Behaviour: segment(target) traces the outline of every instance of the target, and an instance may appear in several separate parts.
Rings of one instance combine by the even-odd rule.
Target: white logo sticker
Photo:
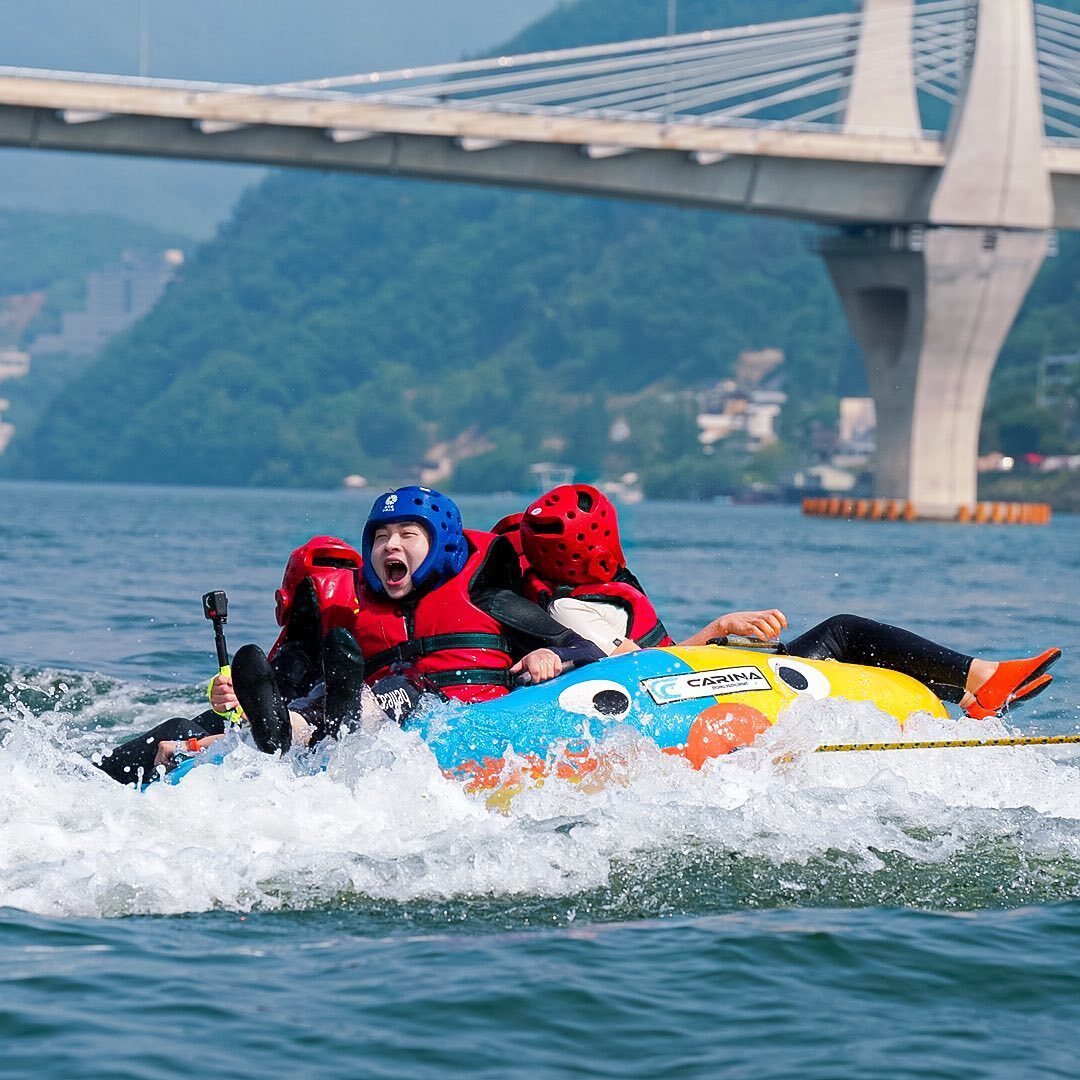
[[[772,688],[770,682],[757,667],[745,666],[659,677],[642,680],[642,685],[657,704],[669,704],[687,700],[754,691],[768,690]]]
[[[397,501],[397,493],[390,493],[386,499],[383,508],[383,513],[393,511]]]

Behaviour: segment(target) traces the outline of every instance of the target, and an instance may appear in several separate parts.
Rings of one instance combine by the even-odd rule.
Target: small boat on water
[[[685,757],[693,767],[752,744],[757,736],[782,719],[784,707],[801,698],[867,701],[902,723],[915,712],[946,719],[948,713],[939,698],[916,679],[888,669],[798,658],[770,650],[716,645],[646,649],[604,659],[539,685],[524,687],[498,699],[470,705],[444,704],[419,711],[404,722],[404,729],[417,732],[431,748],[442,770],[476,790],[491,790],[550,775],[578,780],[596,770],[602,758],[597,748],[621,730],[633,730],[652,741],[665,753]],[[197,755],[185,762],[167,778],[174,783],[213,754]]]

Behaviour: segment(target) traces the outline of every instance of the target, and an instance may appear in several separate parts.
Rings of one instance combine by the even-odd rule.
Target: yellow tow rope
[[[814,753],[865,751],[936,749],[1049,745],[1071,744],[1080,743],[1080,734],[1074,735],[1042,736],[1022,736],[983,740],[949,740],[832,744],[824,744],[815,748]]]

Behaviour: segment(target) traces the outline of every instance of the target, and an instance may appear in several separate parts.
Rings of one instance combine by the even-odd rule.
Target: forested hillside
[[[352,471],[388,481],[414,476],[432,445],[467,432],[488,451],[460,463],[451,488],[522,488],[530,461],[571,461],[584,476],[633,468],[667,494],[714,494],[728,483],[721,455],[702,460],[682,390],[724,376],[742,349],[777,345],[787,354],[784,440],[804,445],[814,419],[833,420],[837,394],[861,389],[853,347],[821,262],[808,249],[809,230],[789,223],[633,204],[295,171],[276,174],[243,199],[232,222],[188,264],[159,307],[63,394],[35,431],[16,440],[3,462],[10,473],[48,477],[203,483],[333,484]],[[1061,257],[1049,262],[1008,350],[994,392],[997,429],[1017,434],[1016,408],[1032,409],[1031,366],[1048,340],[1061,350],[1075,347],[1059,311],[1075,302],[1076,245],[1065,241]],[[568,2],[502,49],[513,51],[664,32],[667,5],[653,0]],[[843,10],[846,3],[682,0],[678,30]],[[632,437],[613,445],[608,434],[615,417],[628,420]]]
[[[835,356],[845,343],[838,306],[796,226],[620,203],[295,173],[276,175],[244,200],[231,226],[192,260],[156,310],[63,395],[16,461],[37,475],[205,483],[337,483],[346,472],[386,475],[417,469],[431,443],[473,426],[497,444],[484,483],[520,487],[521,471],[553,436],[568,440],[564,458],[597,469],[607,441],[606,394],[629,395],[658,380],[676,388],[726,373],[740,349],[776,343],[789,351],[791,367],[817,389],[836,385]],[[125,403],[124,424],[98,435],[121,387]]]

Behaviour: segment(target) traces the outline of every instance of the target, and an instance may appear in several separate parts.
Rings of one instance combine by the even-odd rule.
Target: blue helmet
[[[463,533],[462,519],[457,505],[446,496],[432,489],[418,486],[408,486],[386,492],[375,500],[364,527],[361,548],[364,580],[375,593],[381,594],[385,591],[372,565],[371,556],[375,531],[382,525],[410,521],[422,523],[429,534],[430,548],[428,555],[412,575],[413,584],[420,587],[430,580],[440,582],[460,572],[468,559],[468,545]]]

